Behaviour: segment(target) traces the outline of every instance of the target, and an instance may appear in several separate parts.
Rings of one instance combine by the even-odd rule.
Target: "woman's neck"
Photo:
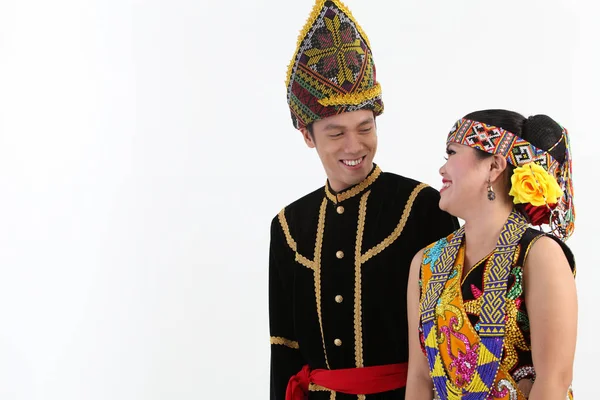
[[[468,269],[495,249],[499,236],[513,208],[512,203],[507,203],[500,206],[493,204],[489,204],[489,206],[465,220],[465,242],[466,246],[465,259],[465,268]]]

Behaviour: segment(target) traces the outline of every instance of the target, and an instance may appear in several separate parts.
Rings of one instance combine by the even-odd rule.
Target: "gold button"
[[[341,295],[337,295],[335,298],[335,301],[338,303],[342,303],[343,301],[343,297]]]
[[[338,251],[336,253],[336,257],[339,259],[341,259],[345,256],[344,255],[343,251]]]
[[[337,347],[340,347],[342,345],[342,341],[340,339],[336,339],[335,338],[334,343]]]
[[[345,210],[343,206],[338,206],[336,210],[338,214],[343,214]]]

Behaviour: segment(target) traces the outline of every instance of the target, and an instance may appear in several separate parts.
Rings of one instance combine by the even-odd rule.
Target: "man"
[[[271,399],[338,399],[403,399],[408,351],[406,304],[406,287],[411,259],[422,248],[458,228],[458,221],[438,208],[439,192],[412,179],[384,172],[373,162],[377,147],[376,117],[382,113],[381,87],[375,78],[375,68],[368,39],[347,8],[337,0],[328,1],[318,0],[300,37],[295,55],[289,67],[287,81],[287,96],[294,126],[301,131],[307,145],[317,151],[327,176],[326,185],[285,207],[273,220],[271,227],[269,295],[271,344]]]

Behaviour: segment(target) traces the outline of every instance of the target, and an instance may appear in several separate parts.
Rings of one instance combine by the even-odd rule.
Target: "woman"
[[[541,115],[526,118],[519,114],[504,110],[486,110],[472,113],[459,120],[448,136],[446,162],[439,171],[444,180],[439,207],[466,222],[462,228],[424,249],[413,258],[408,291],[409,342],[410,348],[406,399],[453,399],[562,400],[572,398],[571,384],[576,338],[577,306],[574,257],[564,242],[574,230],[574,213],[569,140],[567,131],[549,117]],[[550,225],[553,234],[546,234],[530,225]]]

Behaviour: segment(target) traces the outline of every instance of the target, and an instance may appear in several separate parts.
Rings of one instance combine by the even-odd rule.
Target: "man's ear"
[[[492,156],[492,161],[490,165],[490,181],[495,182],[503,173],[507,167],[507,161],[503,156],[497,155]]]
[[[306,127],[301,127],[300,130],[302,134],[304,140],[306,144],[309,148],[314,148],[316,147],[315,142],[313,137],[310,133]]]

